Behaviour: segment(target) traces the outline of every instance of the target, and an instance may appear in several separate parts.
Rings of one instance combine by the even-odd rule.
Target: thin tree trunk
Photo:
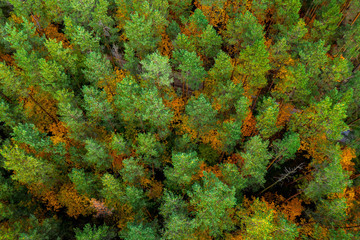
[[[353,25],[356,21],[360,15],[360,11],[356,16],[354,20],[352,21],[351,25]]]
[[[40,104],[41,103],[39,103],[35,100],[31,94],[28,94],[28,95],[33,102],[42,109],[42,112],[43,110],[46,114],[47,115],[55,122],[58,123],[58,120],[45,110]]]
[[[283,203],[284,203],[299,195],[305,191],[302,190],[300,191],[289,198],[284,201]]]

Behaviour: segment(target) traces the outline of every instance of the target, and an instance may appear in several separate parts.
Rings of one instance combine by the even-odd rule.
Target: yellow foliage
[[[77,219],[77,217],[81,215],[85,216],[90,215],[93,210],[90,204],[90,200],[86,197],[79,194],[76,190],[73,184],[66,184],[61,187],[61,188],[58,195],[58,199],[61,205],[67,207],[67,214],[71,217],[75,217],[73,218]]]
[[[302,204],[302,201],[297,198],[294,198],[289,201],[285,203],[281,206],[281,210],[287,217],[289,221],[294,221],[298,215],[299,216],[300,216],[303,210]]]
[[[116,68],[115,71],[115,76],[105,76],[104,80],[99,81],[98,83],[98,87],[103,88],[105,91],[107,95],[107,98],[108,102],[112,103],[113,101],[113,97],[115,96],[116,92],[117,84],[121,82],[128,74],[129,73],[125,70],[121,69],[120,70]]]
[[[30,92],[29,97],[19,99],[23,104],[25,114],[29,117],[38,129],[43,132],[48,132],[50,127],[54,122],[54,119],[57,120],[56,114],[57,112],[57,101],[51,97],[49,93],[42,91],[37,87],[30,87]]]
[[[164,185],[159,181],[152,179],[149,184],[148,188],[149,188],[146,194],[150,199],[157,199],[161,197],[162,196],[163,188]]]
[[[0,62],[4,62],[8,65],[13,66],[15,64],[15,60],[13,58],[10,54],[1,54],[1,51],[0,54]]]
[[[308,158],[312,157],[314,160],[314,162],[320,163],[329,158],[325,155],[323,150],[326,145],[330,143],[329,142],[326,137],[326,134],[321,134],[323,135],[319,135],[305,139],[302,140],[301,143],[299,150],[307,151],[309,153],[305,155],[304,156]]]
[[[356,170],[354,168],[355,163],[351,161],[352,159],[356,158],[356,154],[355,149],[349,148],[351,147],[347,147],[342,150],[341,163],[343,169],[348,171],[352,171]]]
[[[118,27],[121,31],[124,28],[126,20],[129,20],[129,16],[130,16],[126,7],[125,1],[118,1],[117,4],[120,5],[117,10],[116,13],[116,17],[119,21],[117,23],[117,29]]]
[[[69,41],[65,36],[64,34],[59,32],[59,28],[58,26],[53,24],[49,24],[42,32],[46,35],[47,38],[52,39],[56,39],[58,43],[59,42],[61,41],[64,48],[72,48],[72,46]]]
[[[251,136],[256,133],[256,120],[251,111],[250,110],[247,116],[243,122],[242,126],[242,130],[241,131],[243,136]]]
[[[294,108],[294,106],[293,105],[289,103],[284,103],[286,104],[282,104],[280,108],[279,113],[276,124],[277,127],[283,126],[289,121],[292,114],[291,112]]]
[[[215,5],[209,6],[202,5],[197,1],[195,1],[195,6],[200,9],[201,9],[203,13],[211,25],[219,29],[220,31],[221,32],[226,29],[226,25],[229,18],[229,17],[225,10],[229,3],[227,1],[224,5],[224,8],[219,8],[219,7]]]
[[[47,191],[42,197],[43,201],[45,202],[47,206],[47,210],[55,211],[55,212],[59,210],[62,206],[63,207],[61,203],[59,202],[57,198],[57,194],[53,191]]]
[[[14,21],[14,22],[19,24],[23,22],[22,18],[17,16],[12,12],[10,16],[10,19]]]
[[[66,136],[67,136],[68,131],[67,129],[61,121],[53,123],[49,126],[49,130],[52,134],[51,139],[55,145],[61,142],[66,143],[67,143],[68,140]]]
[[[220,150],[222,148],[222,144],[219,138],[219,132],[218,134],[217,130],[212,130],[207,133],[201,136],[201,138],[202,142],[206,144],[210,144],[211,147],[216,150]]]
[[[166,33],[162,33],[162,38],[158,48],[161,54],[170,58],[171,58],[173,48],[174,48],[172,43],[169,37]]]
[[[117,220],[117,227],[121,230],[126,227],[128,223],[133,221],[135,213],[132,211],[131,205],[130,207],[128,204],[121,204],[116,210],[115,215],[116,213],[115,217]]]
[[[124,154],[119,155],[115,152],[117,151],[112,151],[111,150],[110,155],[113,159],[112,166],[114,171],[118,171],[122,169],[123,167],[123,163],[122,165],[123,160],[127,158],[127,157],[129,157]]]

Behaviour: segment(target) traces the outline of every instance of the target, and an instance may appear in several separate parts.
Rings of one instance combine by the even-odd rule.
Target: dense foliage
[[[360,46],[360,0],[68,0],[64,1],[42,0],[0,0],[0,239],[87,239],[145,239],[356,239],[360,238]]]

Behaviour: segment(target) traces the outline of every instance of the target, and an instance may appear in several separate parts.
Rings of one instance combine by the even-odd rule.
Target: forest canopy
[[[0,0],[0,239],[128,240],[183,239],[359,239],[360,228],[360,0],[58,0]]]

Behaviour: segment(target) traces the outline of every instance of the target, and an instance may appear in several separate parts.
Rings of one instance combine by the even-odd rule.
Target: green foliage
[[[106,82],[106,78],[107,78],[113,73],[109,60],[104,57],[100,52],[91,51],[90,53],[86,55],[86,58],[84,63],[85,67],[82,71],[85,77],[89,82],[94,84],[95,85],[99,83],[100,82]]]
[[[97,89],[95,87],[89,86],[84,86],[82,90],[84,95],[84,108],[86,109],[88,117],[92,120],[96,122],[102,121],[111,126],[112,124],[113,126],[112,121],[114,117],[113,109],[110,103],[107,99],[107,96],[105,92]]]
[[[220,179],[230,187],[233,188],[235,188],[237,194],[239,194],[244,188],[248,186],[247,183],[247,179],[242,176],[241,175],[241,174],[238,167],[234,164],[228,163],[220,165],[220,169],[223,177]]]
[[[139,126],[140,128],[145,129],[145,127],[154,132],[158,132],[162,138],[168,134],[168,126],[172,118],[172,114],[169,109],[165,106],[157,88],[153,86],[145,86],[145,88],[141,88],[134,78],[130,77],[125,77],[117,86],[116,94],[114,102],[117,109],[119,118],[131,125]]]
[[[345,131],[349,128],[343,121],[346,117],[346,110],[347,106],[342,102],[337,102],[333,101],[330,97],[325,97],[325,99],[314,104],[304,111],[299,113],[295,113],[294,116],[290,122],[290,124],[292,131],[297,131],[303,139],[304,138],[315,136],[318,134],[326,134],[327,138],[331,140],[337,140],[341,139],[341,132]]]
[[[256,126],[262,136],[262,137],[266,139],[271,137],[273,135],[279,130],[277,126],[276,125],[276,121],[278,117],[279,113],[279,107],[277,102],[273,98],[269,97],[263,100],[257,109],[259,113],[256,117],[257,122]]]
[[[94,139],[87,139],[85,142],[85,148],[87,152],[86,153],[84,157],[84,162],[90,166],[91,166],[100,171],[108,169],[111,165],[111,162],[106,145]]]
[[[225,52],[221,51],[220,51],[217,56],[216,56],[214,65],[209,71],[209,77],[216,81],[224,81],[229,80],[233,71],[233,67],[231,63],[231,59]]]
[[[229,80],[224,80],[217,85],[213,95],[216,99],[216,102],[221,105],[221,107],[220,111],[225,112],[231,110],[233,110],[237,101],[243,101],[244,96],[243,95],[244,90],[241,84],[236,84]]]
[[[265,182],[266,167],[268,163],[268,160],[272,157],[267,148],[269,144],[268,140],[265,141],[261,139],[259,135],[253,137],[245,143],[244,149],[245,151],[241,155],[244,159],[244,164],[241,169],[242,173],[244,177],[248,178],[249,184],[255,188],[258,185],[263,185]]]
[[[25,124],[19,124],[13,128],[13,132],[12,135],[15,141],[19,143],[23,143],[28,145],[33,148],[37,151],[42,152],[40,151],[49,152],[51,151],[52,143],[50,139],[45,135],[47,134],[42,133],[32,124],[27,123]]]
[[[174,51],[173,54],[175,61],[176,69],[180,71],[181,73],[181,80],[182,82],[187,84],[190,88],[195,90],[199,89],[199,88],[205,77],[207,73],[202,65],[203,64],[199,56],[197,56],[195,52],[190,52],[186,50],[180,49],[181,50]]]
[[[140,164],[140,160],[136,158],[130,157],[132,158],[125,159],[123,162],[123,168],[120,172],[122,177],[125,182],[132,184],[136,184],[138,185],[143,177],[146,175],[144,167],[141,165]]]
[[[237,71],[241,74],[251,77],[248,79],[249,85],[253,89],[262,88],[266,86],[267,82],[265,75],[270,68],[269,61],[269,54],[265,47],[264,40],[259,40],[250,45],[246,46],[244,50],[240,52],[239,56],[239,60],[241,64],[237,67]]]
[[[106,199],[110,206],[113,206],[120,203],[123,203],[125,194],[125,189],[121,181],[113,176],[112,174],[106,173],[101,177],[102,186],[103,185],[101,190],[100,191],[102,197]]]
[[[191,192],[187,192],[190,198],[190,203],[195,209],[195,218],[192,223],[195,228],[200,230],[209,232],[210,236],[218,237],[222,236],[224,231],[231,230],[233,226],[230,216],[229,210],[234,207],[236,202],[235,195],[235,188],[230,188],[219,180],[212,172],[208,173],[204,171],[204,176],[202,179],[202,186],[198,183],[194,184]]]
[[[143,57],[149,53],[154,51],[157,45],[161,39],[161,30],[165,28],[168,24],[163,11],[167,8],[165,4],[161,5],[159,1],[157,6],[151,5],[148,1],[144,1],[141,5],[139,5],[138,11],[130,15],[130,20],[126,21],[124,28],[126,36],[129,41],[127,43],[128,47],[132,48],[137,53],[139,57]],[[166,7],[162,10],[156,8],[158,7]]]
[[[152,83],[155,83],[161,86],[165,86],[169,87],[172,82],[173,82],[173,78],[171,76],[172,72],[169,60],[166,56],[162,56],[157,52],[154,53],[149,55],[145,58],[145,59],[141,61],[142,66],[144,71],[142,75],[143,78],[148,80]]]
[[[291,132],[287,132],[282,140],[275,140],[273,143],[274,155],[276,158],[280,158],[280,156],[282,160],[286,160],[290,159],[295,158],[295,153],[297,152],[300,147],[300,139],[299,134]]]
[[[71,172],[68,175],[71,181],[73,182],[78,193],[85,195],[90,198],[92,197],[96,197],[98,185],[96,177],[91,173],[85,173],[84,169],[79,169],[73,168]]]
[[[52,60],[59,64],[63,67],[64,70],[68,70],[71,74],[77,75],[76,74],[78,70],[77,66],[79,60],[77,55],[73,54],[72,53],[71,49],[65,48],[63,46],[62,42],[57,42],[56,40],[52,39],[47,39],[44,44],[47,49]],[[90,53],[90,55],[94,55],[92,54]]]
[[[145,193],[144,194],[143,189],[138,188],[134,186],[127,186],[125,190],[126,200],[130,205],[132,208],[136,210],[137,215],[143,217],[143,211],[144,209],[147,205]]]
[[[204,94],[201,94],[198,98],[192,97],[189,101],[186,107],[185,111],[186,113],[189,117],[189,124],[194,128],[201,134],[205,134],[206,133],[214,127],[216,118],[215,117],[217,113],[218,112],[214,109],[213,109],[211,104]]]
[[[46,161],[46,160],[28,155],[17,145],[3,145],[0,153],[4,159],[4,169],[15,171],[13,172],[17,173],[12,175],[12,179],[24,184],[43,184],[50,187],[54,185],[59,179],[59,174],[54,164]]]
[[[347,205],[346,200],[345,198],[338,198],[340,199],[326,200],[321,199],[317,204],[317,211],[313,214],[314,218],[323,223],[327,225],[338,225],[345,221],[347,217],[346,214]]]
[[[180,34],[177,34],[176,38],[173,42],[174,47],[175,51],[178,50],[185,50],[189,52],[193,52],[197,49],[196,48],[195,44],[194,39],[193,39],[182,33],[178,33]]]
[[[242,224],[244,224],[245,229],[246,233],[244,234],[246,239],[290,239],[295,240],[299,235],[296,225],[292,223],[287,220],[282,216],[276,215],[274,210],[268,207],[265,202],[255,199],[249,207],[250,214],[247,213],[242,219]]]
[[[84,119],[83,112],[78,106],[77,100],[76,100],[74,92],[70,91],[62,90],[56,92],[56,99],[58,102],[58,113],[60,116],[60,118],[70,130],[70,136],[75,139],[80,140],[85,140],[87,134],[86,130],[87,128],[86,124],[86,120]]]
[[[175,240],[176,239],[190,239],[194,237],[194,229],[192,228],[192,224],[190,218],[188,217],[187,204],[180,196],[173,193],[169,191],[166,191],[163,196],[163,202],[160,208],[160,213],[166,220],[165,230],[163,234],[163,239]]]
[[[251,204],[252,215],[247,215],[243,218],[242,223],[244,224],[246,232],[246,239],[272,239],[271,232],[275,231],[274,218],[274,213],[271,209],[267,209],[266,204],[258,199],[254,199],[256,200]]]
[[[177,153],[172,155],[172,162],[173,168],[167,167],[163,170],[169,186],[167,188],[176,190],[180,188],[181,189],[185,189],[189,187],[192,180],[193,175],[194,175],[200,171],[200,166],[202,162],[197,156],[196,152],[191,152],[187,153]]]
[[[241,133],[242,122],[240,121],[227,121],[222,124],[222,127],[220,131],[219,129],[220,138],[222,139],[223,149],[225,151],[229,153],[232,152],[235,147],[239,142],[242,136]]]
[[[331,194],[336,193],[340,193],[344,191],[344,190],[351,182],[348,175],[344,169],[343,171],[338,154],[333,156],[328,156],[333,158],[330,163],[323,163],[324,166],[319,166],[318,170],[314,174],[314,179],[310,181],[304,190],[306,196],[313,200],[317,200]]]
[[[358,237],[358,205],[360,117],[360,27],[359,0],[228,0],[74,0],[64,1],[44,0],[0,1],[0,239],[280,239],[354,239]]]
[[[69,37],[74,45],[83,53],[87,53],[99,49],[99,44],[100,38],[96,36],[94,36],[94,32],[92,31],[87,30],[83,27],[78,25],[75,25],[72,20],[72,19],[66,17],[64,18],[65,28],[65,32]]]
[[[222,44],[222,40],[221,36],[218,35],[215,30],[211,25],[207,25],[206,29],[204,31],[200,37],[198,44],[199,52],[203,55],[212,58],[216,56],[220,50],[221,44]]]
[[[60,221],[56,220],[56,218],[47,218],[40,223],[39,219],[37,219],[34,215],[30,215],[29,220],[29,227],[25,233],[25,231],[20,233],[18,239],[24,240],[37,239],[51,240],[52,239],[60,240],[62,235]]]
[[[111,144],[110,142],[110,147],[111,149],[116,151],[118,155],[123,154],[129,154],[130,152],[129,147],[127,142],[122,135],[118,134],[113,134]]]
[[[226,36],[227,36],[226,40],[228,44],[233,45],[238,49],[247,47],[257,41],[262,40],[264,35],[263,30],[264,27],[258,23],[257,19],[247,10],[243,15],[239,15],[229,21],[227,25]]]
[[[149,165],[153,163],[155,167],[159,167],[160,163],[156,158],[160,157],[163,151],[163,148],[154,135],[150,133],[144,134],[146,133],[139,133],[137,139],[137,143],[135,147],[137,154],[143,157],[144,162]]]
[[[159,239],[159,237],[156,231],[156,229],[149,224],[138,223],[132,222],[134,223],[129,223],[126,230],[121,232],[120,236],[121,236],[126,240],[154,240]]]
[[[76,240],[96,240],[113,239],[116,237],[116,233],[108,226],[104,225],[97,227],[95,224],[92,228],[91,224],[86,224],[82,230],[78,228],[74,228]]]

